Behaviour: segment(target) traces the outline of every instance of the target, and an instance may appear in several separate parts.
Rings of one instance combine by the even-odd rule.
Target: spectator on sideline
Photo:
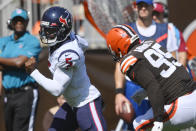
[[[175,27],[173,23],[168,23],[168,28],[172,31],[174,32],[177,42],[178,50],[176,53],[176,57],[178,61],[186,67],[187,65],[187,49],[186,44],[181,31],[179,31],[179,29]],[[168,16],[168,14],[166,15],[165,11],[166,7],[167,6],[162,3],[158,2],[154,2],[153,16],[153,20],[158,23],[162,23],[166,22],[164,20],[165,16]]]
[[[9,29],[13,30],[14,33],[12,35],[0,38],[0,64],[3,68],[3,85],[5,94],[4,98],[5,110],[5,122],[7,131],[25,131],[34,130],[34,120],[35,118],[38,99],[38,94],[37,85],[34,80],[30,75],[26,73],[24,66],[26,61],[31,57],[37,58],[41,50],[39,40],[28,32],[27,29],[28,22],[29,20],[27,11],[23,9],[17,9],[12,12],[10,20],[8,24]]]

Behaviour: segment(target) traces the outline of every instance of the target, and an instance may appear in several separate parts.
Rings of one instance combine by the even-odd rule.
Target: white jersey
[[[53,81],[45,79],[45,84],[42,84],[38,79],[38,83],[42,85],[47,90],[53,94],[54,95],[59,95],[63,94],[65,98],[69,105],[73,107],[80,107],[86,104],[100,96],[100,93],[95,86],[92,85],[90,81],[86,71],[85,60],[84,51],[83,51],[87,45],[87,43],[85,40],[78,36],[77,35],[75,40],[63,43],[60,47],[51,53],[49,55],[49,69],[53,75]],[[31,76],[33,76],[32,73]]]

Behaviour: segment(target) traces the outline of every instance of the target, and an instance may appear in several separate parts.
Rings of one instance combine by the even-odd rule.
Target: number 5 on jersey
[[[66,63],[66,66],[67,64],[66,69],[67,69],[71,67],[72,67],[73,64],[71,60],[73,59],[71,58],[67,58],[65,59]]]

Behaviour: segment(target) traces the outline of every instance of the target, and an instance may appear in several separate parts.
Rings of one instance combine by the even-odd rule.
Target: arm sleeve
[[[85,52],[88,47],[88,42],[84,39],[77,35],[76,36],[76,37],[78,41],[78,43],[81,49]]]
[[[145,89],[147,93],[149,99],[153,110],[155,121],[162,121],[164,113],[164,99],[162,94],[161,91],[159,82],[156,80],[154,76],[149,69],[144,67],[145,66],[140,66],[141,63],[137,63],[132,69],[132,70],[128,72],[129,77],[135,81]]]
[[[61,95],[64,90],[65,92],[65,90],[68,86],[70,82],[72,77],[73,71],[72,69],[67,70],[63,70],[59,68],[58,67],[54,73],[53,78],[53,79],[46,78],[45,76],[40,73],[37,69],[33,71],[30,75],[30,76],[34,78],[36,82],[40,84],[43,88],[52,94],[52,95],[57,96]]]

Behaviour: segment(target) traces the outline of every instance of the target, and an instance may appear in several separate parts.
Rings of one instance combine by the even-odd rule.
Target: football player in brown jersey
[[[113,56],[115,61],[120,61],[121,72],[125,74],[133,81],[137,83],[142,86],[145,90],[148,98],[151,104],[152,108],[147,111],[146,114],[137,117],[133,122],[134,127],[136,131],[145,129],[153,126],[152,131],[161,131],[163,128],[163,122],[168,121],[173,125],[182,124],[187,122],[194,121],[196,112],[196,86],[195,82],[191,79],[185,68],[174,58],[173,58],[171,53],[167,52],[164,48],[153,40],[148,40],[141,42],[138,36],[132,28],[128,25],[117,25],[108,32],[106,39],[107,41],[107,46]],[[117,95],[124,95],[120,90]],[[122,100],[122,104],[124,103]]]

